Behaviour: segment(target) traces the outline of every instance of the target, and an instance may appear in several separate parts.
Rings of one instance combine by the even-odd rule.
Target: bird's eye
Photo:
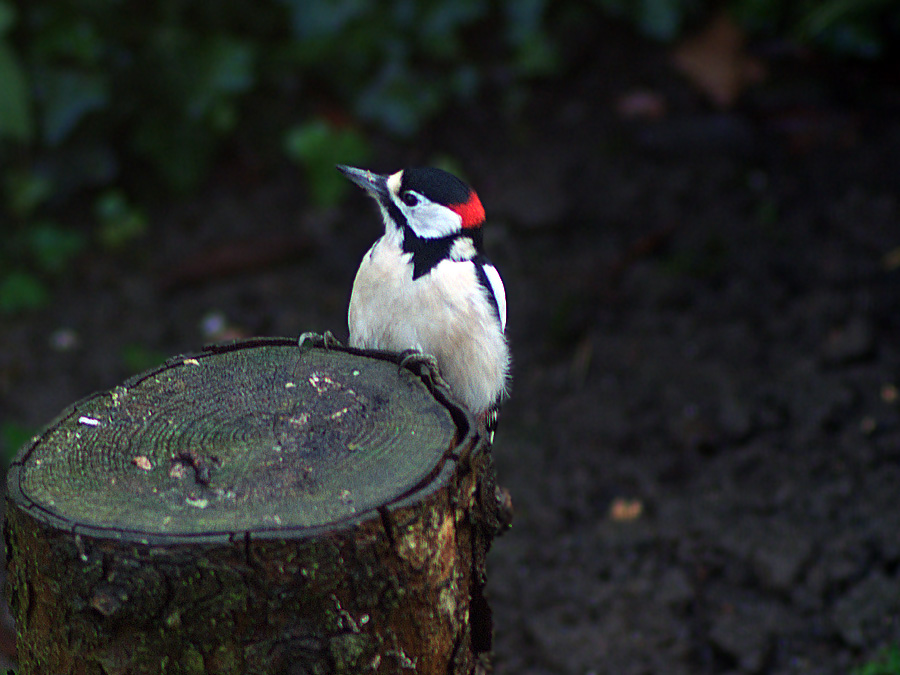
[[[417,196],[411,191],[405,191],[401,196],[402,201],[408,206],[412,207],[418,204],[419,200]]]

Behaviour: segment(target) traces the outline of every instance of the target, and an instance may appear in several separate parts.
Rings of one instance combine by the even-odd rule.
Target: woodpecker
[[[361,169],[340,165],[337,169],[376,200],[384,220],[384,233],[365,254],[353,283],[348,315],[350,346],[409,353],[435,366],[455,397],[475,414],[491,442],[500,402],[507,393],[511,358],[505,334],[507,309],[504,285],[496,269],[483,252],[484,209],[475,191],[454,175],[434,167],[408,168],[386,176]]]

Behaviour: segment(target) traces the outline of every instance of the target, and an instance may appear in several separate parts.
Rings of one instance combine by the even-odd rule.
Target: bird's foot
[[[500,405],[499,399],[494,405],[476,417],[479,430],[485,437],[489,446],[493,446],[493,442],[496,429],[498,425]]]
[[[401,352],[400,357],[399,368],[408,370],[416,374],[424,380],[429,380],[433,385],[442,387],[449,390],[449,386],[440,374],[439,368],[437,360],[433,355],[424,353],[417,349],[409,349]]]
[[[325,331],[325,333],[321,334],[313,332],[305,332],[298,338],[298,345],[303,351],[313,348],[318,347],[326,349],[343,346],[341,342],[329,331]]]

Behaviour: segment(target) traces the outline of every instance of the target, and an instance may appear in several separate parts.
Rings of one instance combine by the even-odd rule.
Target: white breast
[[[348,318],[351,346],[394,351],[417,349],[436,357],[443,377],[451,387],[453,394],[476,414],[488,409],[506,390],[510,364],[510,357],[506,340],[485,290],[477,280],[474,265],[471,261],[443,260],[428,274],[413,281],[410,254],[403,253],[394,239],[385,236],[377,242],[364,257],[353,285]],[[502,284],[495,272],[489,278],[495,290],[499,288],[498,304],[505,322],[505,301]]]

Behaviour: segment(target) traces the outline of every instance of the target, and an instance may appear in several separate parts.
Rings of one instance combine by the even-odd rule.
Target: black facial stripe
[[[381,199],[392,221],[397,224],[403,234],[402,251],[412,254],[413,270],[413,281],[427,274],[442,260],[448,257],[454,238],[454,234],[444,238],[426,239],[418,237],[409,226],[406,217],[394,201],[389,196]]]
[[[403,251],[412,254],[413,270],[413,279],[415,280],[427,274],[444,259],[448,258],[455,236],[451,235],[446,237],[431,239],[420,238],[408,227],[404,227]]]
[[[389,195],[381,198],[381,203],[385,206],[392,221],[397,224],[398,227],[405,231],[409,229],[406,217]]]
[[[488,277],[485,271],[485,266],[491,262],[482,254],[478,254],[473,260],[476,272],[476,276],[481,286],[485,289],[496,318],[501,323],[501,319],[499,305]]]

